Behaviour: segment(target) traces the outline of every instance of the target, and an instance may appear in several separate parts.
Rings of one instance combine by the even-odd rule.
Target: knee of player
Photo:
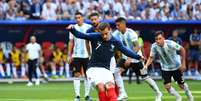
[[[82,75],[78,72],[77,72],[75,73],[74,74],[75,77],[80,77]]]
[[[115,84],[113,82],[109,82],[105,84],[106,88],[107,89],[111,88],[115,88]]]
[[[170,83],[166,83],[168,84],[165,84],[165,89],[168,90],[171,88],[171,84]]]
[[[105,90],[105,85],[102,83],[100,83],[96,85],[97,90],[100,92],[106,91]]]
[[[179,87],[182,89],[184,89],[184,84],[179,84]]]

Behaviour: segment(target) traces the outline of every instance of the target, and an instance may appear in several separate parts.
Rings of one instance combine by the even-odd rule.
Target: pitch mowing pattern
[[[71,82],[64,82],[62,83],[54,83],[42,84],[39,86],[37,86],[27,87],[25,83],[4,84],[0,84],[0,101],[73,101],[74,95],[73,87],[73,83]],[[126,89],[129,97],[128,101],[154,101],[154,94],[150,87],[144,82],[143,82],[139,85],[138,85],[134,82],[131,84],[127,84],[129,83],[125,82]],[[201,81],[187,81],[193,94],[195,98],[195,101],[201,101],[201,89],[200,84],[201,86]],[[162,91],[163,93],[163,101],[174,101],[175,99],[175,97],[169,95],[164,89],[161,81],[157,81],[157,83]],[[180,90],[179,93],[183,96],[183,100],[181,101],[187,101],[186,97],[183,92],[173,83],[174,87],[178,90]],[[96,94],[97,94],[95,89],[92,89],[91,94],[92,98],[93,96],[94,101],[96,101],[97,97]],[[82,101],[84,101],[83,95],[84,90],[82,89],[83,87],[83,82],[82,84],[81,93],[81,97]]]

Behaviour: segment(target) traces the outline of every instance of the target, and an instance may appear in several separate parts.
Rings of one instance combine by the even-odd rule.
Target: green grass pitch
[[[60,82],[58,83],[52,83],[42,84],[39,86],[37,86],[27,87],[25,83],[4,84],[0,84],[0,101],[73,101],[74,95],[73,87],[73,83],[71,82]],[[127,84],[129,83],[125,82],[126,92],[127,90],[128,96],[129,96],[128,101],[154,101],[154,94],[150,87],[144,82],[143,82],[139,85],[138,85],[134,82],[131,84]],[[201,101],[201,81],[187,81],[192,92],[195,98],[195,101]],[[157,81],[157,85],[158,84],[160,89],[163,93],[163,100],[161,101],[175,101],[175,97],[169,95],[164,89],[161,81]],[[174,87],[178,90],[180,91],[178,92],[182,95],[183,99],[182,101],[187,101],[186,97],[182,91],[173,83]],[[92,96],[94,101],[96,101],[97,98],[97,94],[95,89],[94,88],[91,92],[91,96]],[[82,101],[84,101],[83,98],[83,84],[82,82],[81,95]]]

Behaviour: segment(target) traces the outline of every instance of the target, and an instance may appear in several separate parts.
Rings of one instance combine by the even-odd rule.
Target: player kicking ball
[[[86,72],[87,76],[87,77],[92,85],[93,85],[97,88],[98,92],[98,96],[100,101],[117,101],[117,96],[115,90],[114,78],[112,72],[108,69],[110,69],[110,61],[111,59],[114,55],[114,49],[116,48],[126,55],[139,60],[145,59],[144,58],[131,51],[131,50],[125,47],[122,43],[122,42],[115,38],[111,35],[111,29],[109,24],[107,23],[100,23],[100,25],[98,25],[98,29],[100,30],[100,34],[99,32],[95,33],[82,33],[77,31],[73,26],[74,25],[69,25],[67,28],[75,37],[88,40],[91,41],[92,49],[92,54],[88,64],[88,68]]]

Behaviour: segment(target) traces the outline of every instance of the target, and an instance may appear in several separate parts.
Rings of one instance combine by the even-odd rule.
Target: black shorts
[[[89,59],[87,58],[73,58],[73,60],[71,64],[71,68],[74,73],[78,72],[82,72],[81,71],[82,66],[85,74],[86,72]]]
[[[182,76],[183,76],[181,72],[182,71],[177,70],[173,71],[165,71],[161,70],[163,81],[164,79],[164,84],[171,83],[171,78],[173,77],[175,81],[179,84],[184,84],[184,80]]]
[[[118,60],[117,63],[117,67],[120,67],[126,69],[126,68],[124,64],[126,60],[122,58]]]
[[[135,72],[136,75],[143,76],[141,77],[147,76],[147,74],[143,75],[141,74],[140,70],[143,69],[143,65],[142,62],[135,63],[131,63],[129,67],[125,67],[124,63],[125,63],[126,60],[124,59],[120,59],[117,63],[117,67],[120,67],[126,69],[124,70],[130,69],[134,72]]]
[[[144,68],[142,67],[144,67],[142,62],[137,62],[139,63],[132,63],[131,62],[130,67],[133,72],[135,72],[135,74],[142,77],[143,78],[147,77],[147,74],[141,74],[141,71],[140,70]]]

